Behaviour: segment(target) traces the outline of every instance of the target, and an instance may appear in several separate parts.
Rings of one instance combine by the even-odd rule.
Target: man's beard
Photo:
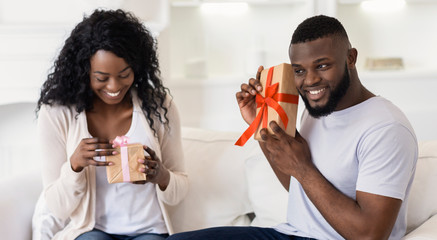
[[[321,107],[316,107],[314,108],[310,105],[308,100],[305,95],[299,92],[301,96],[310,115],[316,118],[329,115],[330,114],[334,111],[340,101],[346,93],[349,87],[350,83],[350,77],[346,64],[345,69],[345,71],[341,81],[337,87],[332,91],[330,96],[326,105]]]

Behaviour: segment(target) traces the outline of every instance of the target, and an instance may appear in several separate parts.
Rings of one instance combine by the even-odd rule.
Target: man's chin
[[[321,103],[320,101],[316,102],[312,101],[309,101],[307,107],[307,108],[316,109],[317,109],[317,110],[326,108],[327,104],[328,103]]]
[[[308,111],[308,112],[312,117],[317,118],[329,115],[330,114],[334,111],[334,108],[327,106],[329,105],[324,105],[322,106],[318,105],[314,106],[314,107],[309,104],[306,104],[306,108]]]

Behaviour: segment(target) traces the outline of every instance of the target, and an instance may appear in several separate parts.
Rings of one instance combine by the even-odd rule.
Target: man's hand
[[[237,102],[240,109],[241,114],[246,123],[251,124],[254,120],[256,116],[256,94],[262,92],[262,87],[260,83],[260,76],[263,69],[265,69],[261,65],[258,69],[256,76],[256,79],[252,78],[249,80],[249,84],[245,83],[241,85],[241,91],[237,92],[236,95]]]
[[[273,131],[274,135],[268,133],[267,129],[262,129],[260,132],[262,138],[265,143],[266,150],[269,156],[267,156],[271,163],[273,165],[280,171],[286,175],[295,177],[299,181],[305,176],[305,172],[310,168],[315,168],[311,160],[311,153],[306,141],[296,130],[296,135],[294,138],[286,133],[275,121],[272,121],[268,124]]]
[[[264,141],[262,145],[265,149],[266,156],[273,168],[281,172],[284,176],[289,175],[295,177],[300,183],[308,197],[331,226],[341,235],[346,239],[388,239],[402,203],[400,199],[392,198],[360,191],[356,191],[356,200],[345,195],[336,189],[318,170],[313,164],[309,147],[305,139],[297,132],[295,138],[288,135],[281,129],[277,123],[272,121],[270,125],[275,134],[269,134],[266,129],[261,130],[261,136]],[[287,188],[287,182],[285,177],[280,178],[280,174],[276,173],[282,184]]]

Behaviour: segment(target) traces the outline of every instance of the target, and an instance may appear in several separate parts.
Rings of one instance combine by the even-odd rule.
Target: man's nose
[[[304,81],[305,85],[310,86],[314,85],[321,81],[321,78],[317,71],[311,70],[307,72],[306,76]]]

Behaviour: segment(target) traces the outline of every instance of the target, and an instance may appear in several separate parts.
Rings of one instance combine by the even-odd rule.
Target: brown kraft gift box
[[[127,144],[127,150],[129,169],[129,181],[126,181],[123,175],[121,147],[116,147],[115,149],[119,154],[111,156],[106,156],[106,161],[115,163],[114,164],[106,167],[107,173],[107,177],[108,183],[132,182],[137,181],[146,180],[146,174],[139,171],[143,164],[139,163],[137,159],[144,159],[144,152],[142,144]]]
[[[288,102],[278,101],[277,102],[282,108],[285,112],[288,118],[288,122],[287,127],[285,131],[288,135],[295,136],[296,126],[296,121],[299,95],[294,81],[294,75],[293,70],[291,65],[286,63],[281,64],[273,67],[273,73],[271,81],[271,86],[279,82],[277,93],[288,94],[293,95],[293,103]],[[276,110],[269,106],[268,107],[267,129],[272,135],[273,132],[269,125],[270,121],[276,121],[281,128],[284,129],[284,125],[279,115]],[[265,69],[261,72],[260,81],[263,88],[261,95],[265,98],[266,90],[266,84],[268,76],[269,69]],[[261,121],[255,133],[254,138],[259,141],[262,141],[260,131],[264,123]],[[256,112],[258,116],[258,114],[263,108],[258,107]]]

